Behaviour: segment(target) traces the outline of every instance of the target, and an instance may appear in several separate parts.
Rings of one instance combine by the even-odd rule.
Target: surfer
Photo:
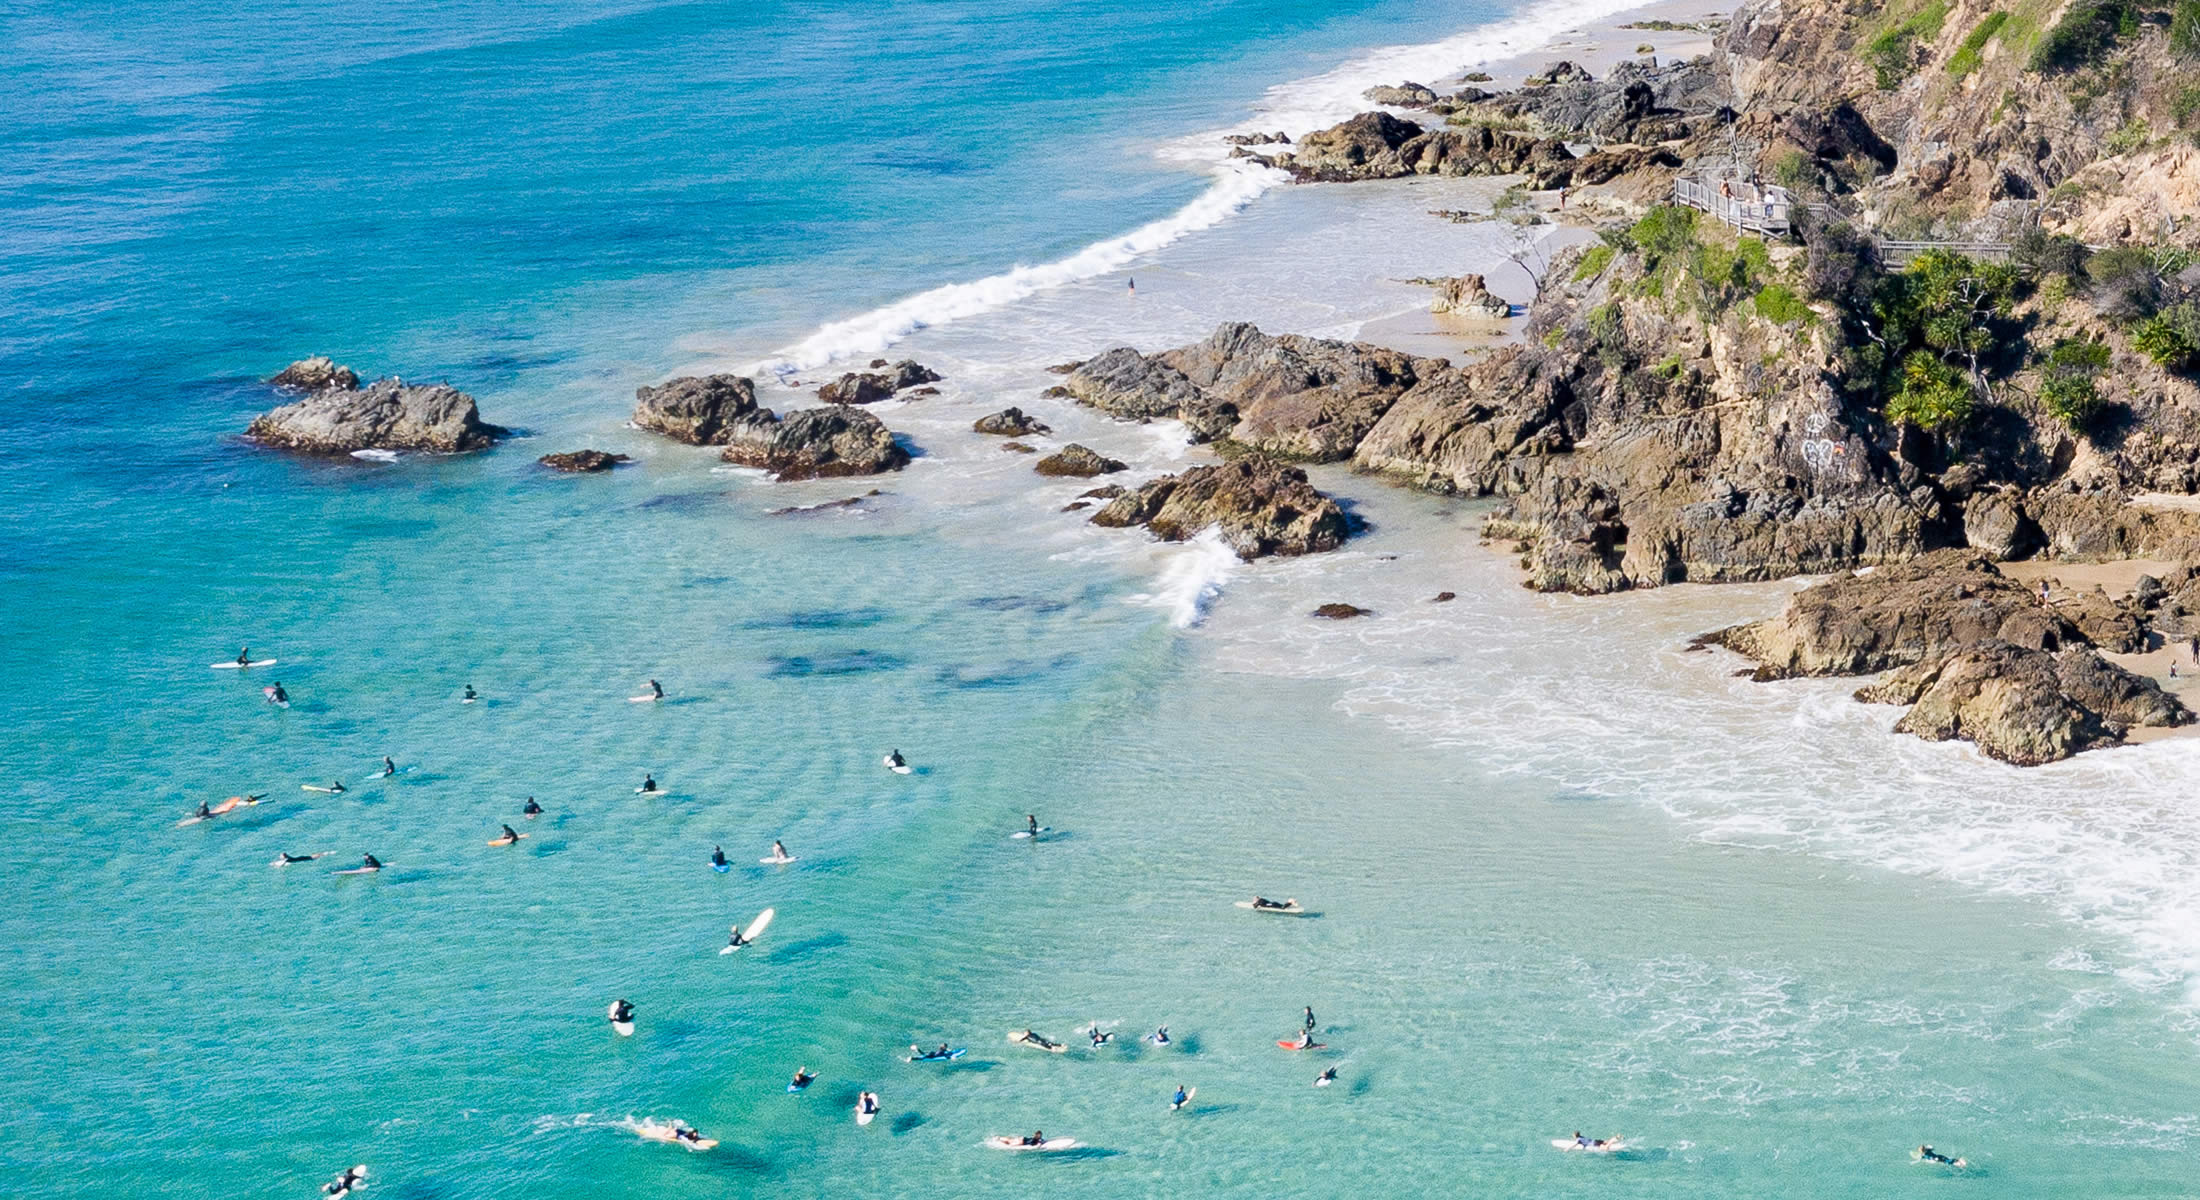
[[[906,761],[896,748],[890,752],[886,759],[886,765],[893,769],[900,769],[906,767]]]
[[[249,666],[251,661],[249,657],[249,647],[241,647],[238,655],[235,661],[238,667],[242,668]]]
[[[296,855],[285,852],[279,852],[278,865],[291,865],[313,861],[321,856],[318,854]]]
[[[1156,1046],[1165,1046],[1171,1044],[1167,1026],[1163,1025],[1157,1028],[1156,1032],[1147,1039]]]
[[[731,927],[728,949],[736,949],[750,943],[743,936],[738,925]]]
[[[386,778],[394,776],[397,772],[394,762],[389,756],[384,756],[383,763],[384,768],[381,777]]]
[[[287,692],[279,681],[272,685],[267,694],[271,703],[286,704],[290,701]]]
[[[334,1180],[322,1188],[324,1195],[335,1197],[346,1195],[363,1184],[366,1177],[365,1166],[354,1166],[347,1169]]]
[[[1316,1017],[1311,1007],[1307,1005],[1303,1012],[1303,1028],[1309,1035],[1313,1032],[1317,1025]]]
[[[1587,1139],[1578,1129],[1574,1134],[1574,1147],[1581,1149],[1604,1149],[1610,1144],[1608,1139]]]
[[[727,869],[730,865],[721,847],[715,845],[709,864],[715,868]]]
[[[522,810],[524,816],[531,818],[541,815],[544,811],[534,797],[528,796]]]
[[[665,696],[665,692],[661,685],[658,681],[652,679],[647,682],[654,698],[661,701]]]
[[[693,1127],[682,1124],[675,1124],[673,1131],[673,1135],[675,1139],[692,1144],[700,1143],[703,1139],[699,1131]]]
[[[1027,836],[1034,840],[1038,838],[1040,828],[1035,814],[1027,814]]]
[[[212,810],[207,802],[202,799],[199,803],[194,815],[198,819],[202,821],[211,819],[216,815]]]
[[[340,780],[333,780],[327,791],[333,794],[339,794],[343,793],[347,790]]]
[[[1039,1130],[1028,1136],[1019,1139],[1019,1144],[1028,1147],[1044,1146],[1045,1141],[1043,1130]]]
[[[634,1019],[634,1007],[628,1000],[621,998],[614,1001],[608,1013],[609,1021],[614,1024],[632,1023]]]
[[[1111,1032],[1103,1032],[1095,1023],[1088,1031],[1092,1048],[1097,1049],[1112,1039],[1113,1035]]]
[[[1332,1066],[1325,1069],[1316,1079],[1314,1086],[1325,1087],[1334,1083],[1337,1077],[1338,1071],[1336,1067]]]
[[[1027,1028],[1016,1039],[1019,1043],[1031,1044],[1050,1051],[1059,1045],[1049,1040]]]
[[[473,686],[469,683],[465,687],[462,699],[467,702],[472,702],[478,700],[478,695]]]
[[[384,864],[370,853],[365,853],[359,870],[369,872],[376,872],[383,869]]]
[[[950,1052],[950,1048],[948,1044],[943,1042],[929,1055],[924,1056],[930,1058],[945,1058],[949,1056]]]
[[[1127,278],[1127,294],[1134,299],[1136,294],[1135,282],[1135,278]]]
[[[1966,1165],[1963,1159],[1949,1157],[1936,1151],[1929,1145],[1921,1145],[1917,1150],[1915,1155],[1918,1160],[1956,1167],[1961,1167]]]
[[[658,789],[658,785],[654,779],[652,774],[645,772],[645,778],[642,784],[638,790],[643,793],[655,793]]]
[[[875,1115],[879,1110],[879,1102],[875,1093],[866,1091],[859,1093],[859,1099],[858,1112],[864,1115]]]
[[[779,860],[787,860],[791,858],[782,841],[776,839],[772,846],[772,856]]]
[[[1188,1101],[1189,1095],[1183,1085],[1179,1084],[1174,1093],[1171,1104],[1172,1110],[1180,1110]]]
[[[1274,901],[1257,895],[1253,900],[1253,908],[1258,909],[1283,910],[1296,907],[1298,903],[1294,897],[1281,902]]]
[[[789,1086],[790,1090],[798,1091],[804,1089],[818,1077],[808,1072],[806,1066],[801,1066],[790,1080]]]
[[[1294,1049],[1307,1050],[1318,1048],[1319,1044],[1314,1041],[1312,1030],[1308,1028],[1294,1045]]]
[[[503,837],[499,840],[500,844],[508,845],[516,843],[522,836],[508,824],[501,824]]]

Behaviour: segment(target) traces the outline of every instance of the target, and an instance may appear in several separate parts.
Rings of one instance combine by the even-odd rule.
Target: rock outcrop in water
[[[724,373],[700,377],[682,377],[636,390],[637,404],[631,419],[635,425],[691,445],[724,445],[734,434],[735,428],[760,413],[752,380]]]
[[[1012,407],[977,419],[973,425],[974,432],[1007,437],[1022,437],[1049,432],[1048,426],[1024,413],[1020,408]]]
[[[1222,438],[1279,457],[1320,462],[1344,460],[1399,396],[1429,374],[1447,369],[1445,363],[1367,344],[1291,335],[1272,336],[1247,323],[1226,323],[1200,343],[1149,356],[1127,347],[1113,349],[1076,367],[1064,381],[1064,390],[1080,402],[1129,420],[1175,417],[1184,420],[1199,441]]]
[[[1987,558],[1966,551],[1942,551],[1893,567],[1827,581],[1795,595],[1779,617],[1717,632],[1705,638],[1757,660],[1756,679],[1889,673],[1856,693],[1859,701],[1913,705],[1895,729],[1933,740],[1967,739],[1992,757],[2018,765],[2037,765],[2122,741],[2130,727],[2178,727],[2194,720],[2188,709],[2152,682],[2102,658],[2083,627],[2032,589],[2007,578]],[[2125,624],[2092,611],[2096,627],[2125,638]]]
[[[368,449],[444,453],[470,452],[491,446],[509,431],[481,420],[474,398],[445,384],[410,385],[393,376],[361,388],[350,369],[335,366],[324,359],[302,360],[275,377],[286,386],[323,385],[298,401],[278,407],[252,421],[246,434],[262,444],[316,454],[342,454]]]
[[[903,360],[880,372],[848,373],[818,389],[817,396],[828,403],[861,405],[889,399],[900,391],[941,380],[938,374],[912,360]]]
[[[1143,526],[1164,540],[1185,541],[1213,526],[1242,560],[1271,555],[1296,555],[1333,549],[1342,544],[1349,530],[1342,508],[1309,484],[1304,471],[1263,454],[1250,454],[1228,463],[1192,468],[1180,474],[1162,477],[1118,495],[1091,518],[1093,524],[1109,527]]]
[[[357,389],[361,378],[351,368],[334,363],[328,356],[312,356],[292,363],[267,381],[272,385],[310,392],[332,389]]]
[[[764,409],[733,426],[721,456],[726,462],[764,469],[777,480],[790,480],[876,474],[905,467],[911,458],[877,416],[842,404],[792,412],[781,418]]]
[[[627,455],[610,453],[593,449],[584,449],[575,451],[555,453],[543,456],[537,461],[542,465],[554,470],[570,473],[593,473],[611,471],[617,464],[629,461]]]
[[[1043,476],[1058,477],[1090,477],[1127,470],[1127,464],[1100,454],[1081,444],[1072,443],[1056,453],[1041,459],[1033,465],[1035,472]]]

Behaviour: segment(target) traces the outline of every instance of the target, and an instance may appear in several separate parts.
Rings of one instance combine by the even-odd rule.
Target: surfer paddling
[[[1952,1158],[1938,1152],[1930,1145],[1922,1145],[1913,1152],[1913,1157],[1916,1161],[1929,1162],[1961,1169],[1967,1165],[1966,1161],[1961,1158]]]
[[[807,1088],[818,1077],[813,1073],[808,1073],[806,1066],[798,1067],[798,1069],[788,1084],[788,1091],[793,1092],[800,1091]]]
[[[1018,1043],[1033,1045],[1043,1049],[1051,1051],[1059,1048],[1060,1043],[1056,1043],[1042,1036],[1027,1028],[1015,1039]]]
[[[322,1191],[325,1196],[338,1197],[347,1195],[365,1184],[368,1169],[363,1165],[348,1168],[334,1180],[323,1186]]]

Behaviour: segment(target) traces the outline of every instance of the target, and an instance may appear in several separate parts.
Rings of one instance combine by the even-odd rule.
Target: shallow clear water
[[[1370,81],[1473,62],[1475,42],[1366,56],[1499,15],[1432,3],[1042,6],[990,4],[139,9],[91,4],[6,18],[0,245],[4,667],[0,976],[30,1019],[0,1045],[0,1191],[18,1195],[295,1196],[355,1161],[391,1196],[1156,1194],[1911,1195],[1952,1186],[2010,1196],[2184,1195],[2200,1114],[2190,987],[2197,945],[2191,742],[2020,772],[1899,738],[1836,683],[1754,688],[1685,637],[1771,608],[1787,585],[1582,600],[1530,596],[1473,536],[1476,509],[1325,471],[1367,530],[1340,555],[1242,567],[1207,546],[1159,547],[1060,511],[1085,484],[1042,482],[968,422],[1011,402],[1149,474],[1200,458],[1169,426],[1122,427],[1038,398],[1047,364],[1112,345],[1182,342],[1228,317],[1333,334],[1426,302],[1404,278],[1493,262],[1487,234],[1427,216],[1488,194],[1475,182],[1258,192],[1264,180],[1211,173],[1211,128],[1303,122]],[[922,456],[881,481],[775,485],[622,427],[634,388],[677,369],[892,342],[947,374],[940,397],[881,409]],[[489,455],[382,465],[275,457],[233,438],[271,396],[251,379],[308,350],[465,386],[525,437]],[[1195,217],[1085,266],[1004,284],[1002,273],[1192,211]],[[546,477],[532,458],[585,442],[638,458],[608,478]],[[687,1118],[726,1143],[706,1156],[637,1141],[626,1121]],[[980,1150],[983,1136],[1042,1128],[1094,1149],[1043,1160]],[[1010,1028],[1066,1039],[1098,1020],[1119,1043],[1052,1057],[1005,1044]],[[1617,1160],[1558,1154],[1546,1142],[1579,1128],[1641,1145]],[[721,958],[725,927],[773,905],[779,918],[757,948]],[[1302,897],[1319,917],[1264,919],[1231,907],[1254,892]],[[1979,1164],[1955,1181],[1905,1159],[1925,1139]],[[252,790],[267,804],[179,829],[194,803]],[[863,314],[939,285],[993,281],[884,319]],[[263,675],[208,671],[245,643],[283,660]],[[1330,1053],[1275,1049],[1313,1005]],[[909,1043],[968,1045],[954,1068],[901,1063]],[[615,995],[638,1004],[638,1035],[613,1038],[600,1014]],[[1344,626],[1303,617],[1332,598],[1378,610]],[[887,1119],[858,1130],[849,1113],[859,1088],[880,1091]],[[370,851],[393,865],[370,879],[328,873]],[[879,486],[859,508],[774,515]],[[1056,831],[1038,845],[1006,837],[1030,812]],[[511,850],[483,845],[508,820],[531,835]],[[897,747],[920,769],[898,778],[875,764]],[[802,1064],[823,1077],[800,1097],[781,1085]],[[754,865],[778,837],[801,861]],[[627,703],[654,676],[673,702]],[[1131,1042],[1165,1021],[1174,1051]]]

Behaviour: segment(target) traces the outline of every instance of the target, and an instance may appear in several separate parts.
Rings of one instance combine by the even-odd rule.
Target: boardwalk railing
[[[1761,187],[1734,181],[1712,181],[1677,177],[1674,184],[1676,201],[1701,210],[1739,229],[1771,236],[1785,236],[1791,228],[1792,201],[1785,188],[1774,186]]]
[[[1877,246],[1882,262],[1889,266],[1904,267],[1923,252],[1935,249],[1945,250],[1971,258],[1995,261],[2006,261],[2010,256],[2012,244],[2004,242],[1905,240],[1877,239]]]

